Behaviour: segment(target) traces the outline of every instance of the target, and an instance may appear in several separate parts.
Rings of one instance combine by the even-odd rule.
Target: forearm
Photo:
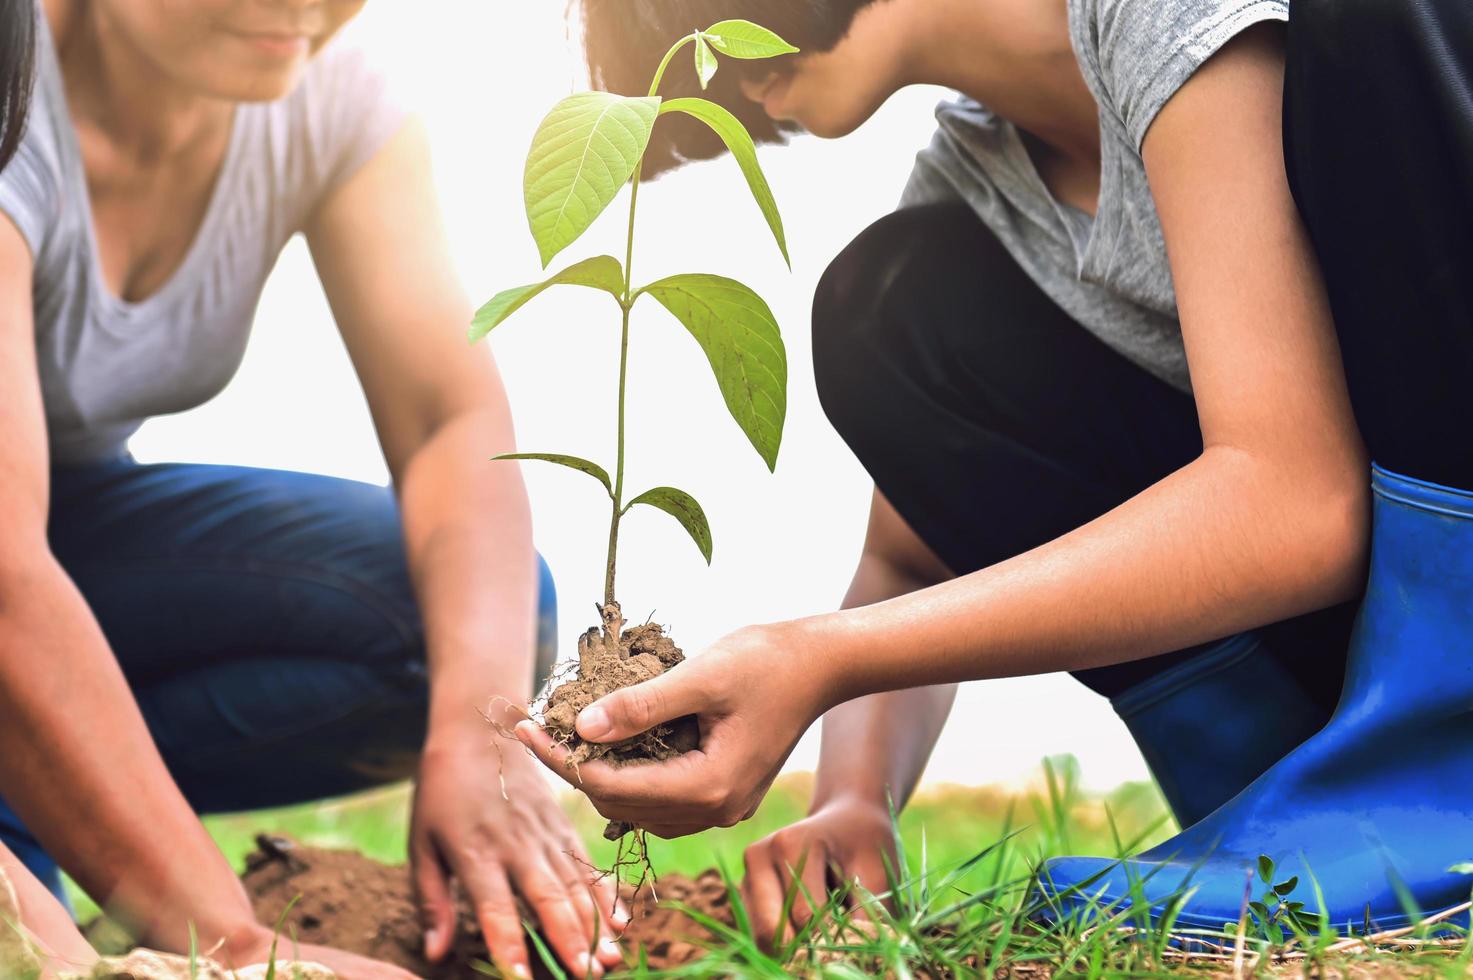
[[[451,417],[434,429],[408,459],[397,479],[409,560],[424,623],[432,682],[430,733],[483,725],[478,713],[494,700],[510,725],[521,718],[510,706],[524,702],[532,690],[537,607],[537,569],[526,490],[516,464],[492,461],[491,456],[512,450],[510,428],[491,411],[473,410]]]
[[[811,810],[816,811],[836,801],[848,799],[881,806],[904,807],[917,784],[953,705],[957,685],[946,684],[871,694],[834,707],[823,717],[820,758]],[[841,608],[849,610],[910,593],[934,584],[882,557],[865,552]]]
[[[1352,596],[1361,583],[1368,518],[1365,479],[1355,453],[1340,462],[1343,468],[1276,465],[1232,449],[1209,449],[1199,459],[1099,519],[1041,548],[952,581],[882,603],[790,624],[800,645],[813,651],[832,703],[903,687],[1100,666],[1161,653],[1332,604]]]
[[[122,673],[84,600],[59,566],[49,556],[6,569],[0,590],[0,791],[46,848],[90,895],[151,946],[178,951],[189,948],[189,924],[194,923],[203,949],[222,941],[233,945],[258,928],[244,890],[166,771]]]
[[[956,695],[956,685],[946,684],[872,694],[837,706],[824,716],[821,735],[820,763],[811,810],[816,811],[836,801],[855,800],[867,804],[902,808],[913,793],[947,718]]]

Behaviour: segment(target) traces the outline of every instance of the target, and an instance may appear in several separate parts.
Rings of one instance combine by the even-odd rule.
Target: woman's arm
[[[8,221],[0,221],[0,401],[7,409],[0,431],[0,791],[52,856],[103,906],[150,946],[178,952],[189,950],[191,922],[204,949],[224,943],[221,956],[241,965],[265,959],[272,931],[257,923],[245,891],[169,776],[117,662],[84,599],[47,546],[48,468],[44,415],[35,366],[31,297],[31,257],[18,231]],[[333,962],[343,977],[407,977],[390,967],[377,968],[355,960]]]
[[[1206,449],[1198,459],[1109,513],[1050,544],[948,583],[859,609],[739,632],[663,678],[610,696],[580,716],[580,733],[599,740],[618,739],[672,716],[700,713],[706,738],[701,751],[647,767],[581,766],[581,785],[609,817],[676,828],[732,822],[750,811],[803,728],[831,705],[878,691],[980,678],[1094,667],[1181,648],[1350,598],[1362,582],[1368,519],[1367,462],[1353,421],[1321,280],[1283,172],[1280,130],[1282,58],[1275,28],[1256,28],[1227,44],[1167,104],[1146,136],[1144,153],[1168,248]],[[561,755],[525,724],[521,733],[561,773]]]
[[[515,448],[508,400],[488,347],[465,341],[472,308],[454,272],[433,186],[427,142],[420,124],[412,121],[320,207],[306,229],[313,257],[368,400],[401,506],[409,563],[425,626],[431,681],[429,728],[417,788],[411,850],[417,888],[430,920],[426,952],[438,960],[454,936],[454,908],[448,879],[454,875],[471,895],[494,957],[504,970],[530,969],[512,886],[533,906],[555,950],[580,974],[597,930],[604,940],[599,959],[612,964],[619,956],[611,941],[612,890],[601,885],[590,892],[581,846],[535,766],[520,752],[502,752],[480,712],[488,708],[508,727],[524,716],[516,709],[532,694],[538,579],[527,494],[517,465],[490,459]]]

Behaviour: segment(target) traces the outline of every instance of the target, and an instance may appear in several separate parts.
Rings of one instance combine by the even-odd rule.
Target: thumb
[[[706,705],[691,679],[691,672],[678,667],[658,677],[612,692],[585,708],[578,716],[576,728],[580,737],[592,742],[611,742],[633,737],[658,725],[684,716],[698,713]]]
[[[414,886],[419,902],[425,941],[423,955],[431,963],[437,963],[448,953],[455,934],[456,909],[451,895],[447,870],[439,855],[437,848],[426,831],[416,832],[410,851]]]

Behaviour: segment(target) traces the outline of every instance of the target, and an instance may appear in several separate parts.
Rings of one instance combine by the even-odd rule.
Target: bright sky
[[[784,329],[790,365],[789,416],[776,474],[771,476],[728,416],[701,351],[678,324],[653,303],[637,309],[631,349],[629,477],[634,486],[669,484],[688,490],[703,503],[712,525],[716,556],[709,570],[674,521],[651,510],[627,522],[620,565],[621,600],[637,616],[652,610],[689,653],[736,627],[833,609],[847,586],[861,543],[871,484],[820,412],[812,381],[808,315],[813,289],[828,260],[869,223],[893,208],[915,153],[929,138],[938,90],[916,88],[894,97],[861,131],[837,143],[804,137],[791,146],[759,151],[785,221],[794,268],[788,273],[731,159],[691,167],[651,185],[641,194],[634,267],[641,282],[679,272],[713,272],[741,279],[765,297]],[[432,4],[372,3],[352,30],[389,68],[406,99],[427,120],[436,149],[438,183],[459,268],[477,303],[504,287],[542,278],[521,203],[521,170],[535,125],[557,99],[582,86],[561,19],[562,2],[439,0]],[[301,240],[291,243],[268,285],[242,371],[226,392],[199,410],[149,422],[132,442],[139,459],[221,462],[312,471],[382,483],[387,477],[362,398]],[[573,453],[612,465],[618,321],[590,290],[563,290],[545,293],[494,334],[494,349],[509,388],[522,450]],[[1042,756],[1070,751],[1080,758],[1086,783],[1101,787],[1146,776],[1143,762],[1108,705],[1065,675],[966,685],[926,777],[931,782],[980,783],[1029,779]],[[585,478],[557,467],[527,465],[539,545],[558,579],[564,651],[591,621],[600,592],[607,525],[601,497]],[[622,197],[584,239],[563,254],[569,260],[623,249]],[[811,769],[816,759],[816,728],[795,751],[788,768]]]

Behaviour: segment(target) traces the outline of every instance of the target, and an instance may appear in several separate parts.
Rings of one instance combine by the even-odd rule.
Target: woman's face
[[[165,73],[183,85],[207,95],[231,101],[259,101],[277,99],[288,93],[299,79],[307,62],[342,26],[360,11],[365,0],[103,0],[110,24]]]
[[[746,97],[762,106],[767,115],[774,119],[795,122],[813,134],[827,139],[847,135],[868,119],[891,94],[904,83],[896,15],[903,5],[892,1],[871,4],[857,13],[846,36],[828,51],[791,56],[776,70],[762,70],[760,62],[753,62],[741,86]]]

